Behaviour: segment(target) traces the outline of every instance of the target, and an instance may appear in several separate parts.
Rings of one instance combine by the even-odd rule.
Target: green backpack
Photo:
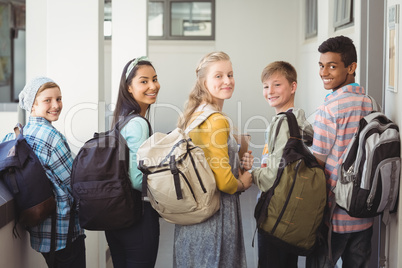
[[[278,170],[277,177],[272,187],[268,191],[263,192],[257,203],[254,216],[257,222],[257,227],[263,235],[279,246],[295,254],[305,256],[312,252],[316,243],[320,231],[320,227],[323,221],[324,210],[326,206],[326,180],[324,169],[320,166],[315,158],[302,141],[296,118],[292,112],[286,112],[287,121],[289,126],[290,137],[285,147],[282,158],[281,165]]]

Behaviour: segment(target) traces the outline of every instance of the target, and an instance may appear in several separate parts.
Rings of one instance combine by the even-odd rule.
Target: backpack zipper
[[[293,192],[294,186],[295,185],[298,172],[298,170],[302,161],[302,159],[299,159],[295,167],[294,166],[295,173],[292,184],[291,189],[290,189],[284,205],[280,214],[279,215],[277,220],[271,232],[271,234],[274,234],[278,225],[281,220],[289,202],[291,196]]]

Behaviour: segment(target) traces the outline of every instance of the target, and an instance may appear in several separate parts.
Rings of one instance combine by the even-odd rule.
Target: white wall
[[[391,219],[390,228],[388,228],[387,239],[387,247],[386,247],[389,259],[389,267],[402,267],[402,259],[400,255],[401,246],[402,240],[402,224],[398,224],[402,222],[402,213],[400,213],[402,206],[402,199],[400,196],[398,207],[398,213],[391,215]],[[387,90],[385,92],[385,114],[398,125],[401,130],[402,124],[402,109],[401,105],[402,101],[401,87],[399,84],[399,88],[397,93],[392,92]],[[387,8],[398,3],[401,9],[402,6],[402,0],[387,0]],[[402,78],[402,63],[399,58],[398,72],[397,76]],[[398,46],[399,51],[402,51],[402,41],[401,36],[402,34],[399,28],[399,48]],[[401,196],[402,185],[400,185],[399,192]],[[400,17],[401,19],[401,12]]]
[[[223,51],[229,54],[232,60],[236,84],[234,94],[230,100],[226,101],[223,109],[231,118],[235,126],[242,132],[249,132],[252,136],[252,150],[257,162],[261,156],[265,130],[275,111],[268,106],[262,95],[262,87],[260,76],[264,67],[274,60],[286,60],[296,66],[297,50],[300,0],[271,1],[259,0],[246,1],[242,0],[218,0],[216,4],[216,41],[149,41],[149,57],[155,66],[161,86],[160,92],[155,110],[155,130],[163,132],[170,131],[176,126],[178,115],[182,110],[195,81],[195,69],[202,56],[211,51]]]
[[[19,238],[14,238],[13,233],[14,221],[7,224],[7,225],[0,229],[0,250],[1,254],[0,261],[0,268],[9,268],[32,267],[41,267],[45,268],[47,266],[44,259],[41,255],[31,248],[29,241],[29,234],[24,230],[18,227]]]
[[[318,72],[319,70],[318,66],[319,56],[318,48],[321,43],[330,37],[341,35],[349,36],[354,42],[357,49],[358,59],[360,58],[360,53],[359,49],[360,45],[360,1],[354,1],[355,5],[355,19],[354,26],[336,31],[332,28],[333,14],[333,7],[334,1],[317,1],[318,9],[318,18],[317,22],[318,28],[318,32],[317,37],[305,40],[304,36],[305,16],[301,15],[297,34],[298,38],[296,49],[297,49],[298,92],[296,94],[296,106],[303,108],[309,121],[313,123],[316,108],[323,103],[324,98],[329,92],[325,90]],[[360,72],[359,64],[356,73],[356,82],[359,82]],[[305,10],[303,5],[301,11]]]

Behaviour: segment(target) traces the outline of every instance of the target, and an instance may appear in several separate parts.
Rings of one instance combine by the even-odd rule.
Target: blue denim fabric
[[[114,268],[127,268],[131,267],[142,268],[153,268],[155,265],[158,251],[160,230],[159,227],[159,214],[154,210],[149,202],[144,202],[143,206],[144,212],[141,221],[128,228],[116,230],[105,231],[106,238],[110,249],[113,264]]]
[[[298,255],[293,254],[284,250],[273,244],[267,239],[259,231],[258,234],[258,268],[297,268],[298,260]]]
[[[371,253],[371,240],[373,232],[373,228],[371,227],[368,229],[360,232],[341,234],[332,232],[332,237],[331,242],[333,262],[332,263],[328,257],[328,251],[327,246],[318,247],[314,253],[306,258],[306,268],[333,268],[339,259],[340,257],[343,263],[342,267],[347,268],[351,267],[356,268],[366,268],[369,264]]]
[[[69,247],[59,250],[55,252],[54,261],[54,266],[49,265],[50,257],[50,253],[42,253],[47,263],[48,267],[61,268],[72,268],[70,267],[79,268],[86,268],[86,255],[85,244],[84,240],[86,236],[81,234],[77,239],[73,241]]]

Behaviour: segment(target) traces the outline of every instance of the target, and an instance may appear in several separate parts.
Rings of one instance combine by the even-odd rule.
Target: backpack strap
[[[208,117],[215,113],[220,113],[219,111],[211,110],[207,109],[209,110],[204,110],[195,120],[191,122],[189,126],[186,128],[184,132],[187,134],[201,124],[206,120],[208,119]]]
[[[275,134],[273,144],[272,152],[274,152],[275,148],[276,141],[277,137],[279,134],[280,128],[282,123],[284,119],[284,117],[281,117],[279,120],[277,125]]]
[[[20,134],[23,135],[23,126],[19,123],[18,122],[14,128],[15,138],[17,138]]]
[[[373,111],[380,112],[382,112],[382,108],[381,107],[378,103],[372,96],[368,95],[365,95],[371,100],[372,104]]]
[[[278,114],[285,114],[287,118],[288,125],[289,127],[290,137],[293,138],[301,139],[301,137],[297,120],[293,112],[283,112]]]

